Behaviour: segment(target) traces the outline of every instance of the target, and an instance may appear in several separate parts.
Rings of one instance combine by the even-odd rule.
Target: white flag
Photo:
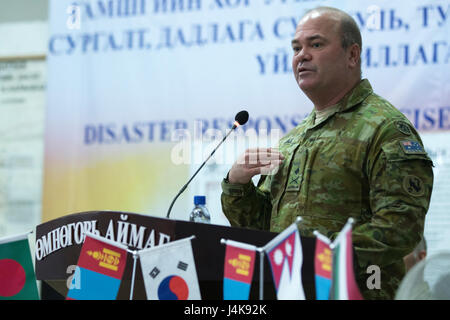
[[[269,242],[264,248],[269,260],[276,289],[278,300],[304,300],[305,298],[301,276],[302,260],[302,248],[296,222],[294,223]]]
[[[142,270],[147,299],[152,300],[200,300],[201,298],[196,269],[191,243],[192,236],[190,237],[154,247],[138,251]]]

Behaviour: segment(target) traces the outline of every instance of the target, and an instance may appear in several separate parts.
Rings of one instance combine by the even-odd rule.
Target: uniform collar
[[[326,121],[333,115],[337,113],[343,112],[357,105],[366,99],[369,95],[373,93],[372,87],[367,79],[363,79],[339,101],[337,105],[340,105],[335,112],[331,114],[325,119],[319,123],[314,123],[315,117],[315,109],[306,117],[302,123],[291,132],[292,134],[295,132],[299,132],[305,129],[307,131]],[[292,143],[293,141],[297,142],[297,140],[302,138],[307,133],[303,131],[302,135],[298,136],[298,139],[291,135],[285,137],[287,142]]]
[[[359,83],[344,96],[336,105],[330,106],[330,108],[337,106],[334,112],[329,115],[322,121],[318,123],[314,123],[315,116],[316,112],[314,108],[310,115],[307,119],[309,125],[315,126],[329,118],[336,113],[340,113],[345,111],[359,104],[366,99],[369,95],[373,93],[373,90],[368,79],[362,79]]]
[[[373,93],[373,90],[370,83],[368,79],[363,79],[348,93],[337,103],[340,105],[337,112],[342,112],[347,110],[360,103],[366,99],[369,95]]]

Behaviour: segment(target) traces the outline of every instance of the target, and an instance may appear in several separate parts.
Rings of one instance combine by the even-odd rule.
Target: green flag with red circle
[[[39,297],[36,280],[28,238],[28,233],[22,235],[0,239],[0,300],[39,300]]]

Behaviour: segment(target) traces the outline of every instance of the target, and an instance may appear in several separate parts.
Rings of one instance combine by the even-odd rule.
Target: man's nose
[[[310,61],[312,57],[309,51],[307,48],[303,48],[298,52],[297,57],[297,58],[299,62]]]

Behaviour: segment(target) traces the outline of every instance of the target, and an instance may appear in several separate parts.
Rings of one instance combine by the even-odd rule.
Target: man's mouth
[[[314,70],[307,68],[303,67],[299,67],[301,68],[298,68],[298,72],[299,74],[305,72],[311,72]]]

